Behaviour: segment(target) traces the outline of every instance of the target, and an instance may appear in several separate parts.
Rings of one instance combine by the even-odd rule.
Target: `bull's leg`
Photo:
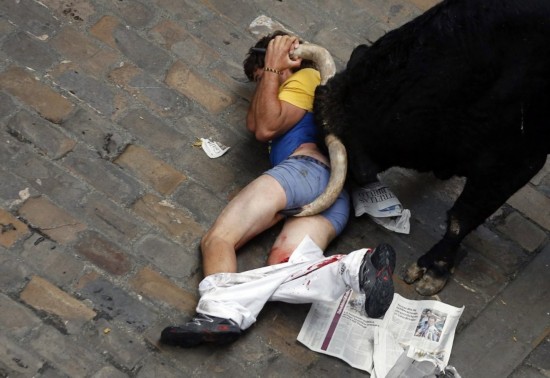
[[[456,252],[461,241],[473,230],[481,224],[503,204],[513,194],[522,187],[541,169],[545,162],[546,155],[525,158],[521,159],[517,154],[518,161],[507,160],[504,165],[502,161],[496,166],[492,166],[485,174],[481,174],[468,178],[462,193],[448,213],[447,230],[442,240],[435,244],[431,249],[408,268],[403,278],[408,284],[419,280],[416,286],[416,291],[422,295],[432,295],[438,292],[444,287],[452,272],[456,258]]]

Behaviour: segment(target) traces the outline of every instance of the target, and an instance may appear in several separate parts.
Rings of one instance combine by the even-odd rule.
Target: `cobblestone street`
[[[370,43],[438,3],[433,0],[279,0],[40,0],[0,0],[0,227],[0,377],[349,377],[369,376],[340,360],[313,352],[295,340],[310,306],[270,302],[253,325],[238,342],[225,347],[174,348],[158,344],[162,328],[182,322],[194,314],[198,296],[197,287],[202,277],[199,241],[225,205],[239,190],[269,167],[266,146],[256,141],[245,128],[246,113],[254,88],[244,75],[241,64],[249,47],[269,31],[283,27],[307,41],[327,47],[341,70],[355,45]],[[465,378],[550,378],[550,160],[542,171],[465,240],[460,251],[465,256],[445,289],[433,298],[464,309],[456,334],[450,363]],[[462,178],[440,181],[432,175],[392,168],[381,176],[412,215],[410,235],[392,233],[365,217],[353,218],[344,231],[328,248],[328,254],[345,253],[384,242],[392,244],[397,252],[396,292],[410,299],[424,299],[400,279],[401,270],[428,250],[444,234],[446,213],[462,189]],[[280,228],[276,227],[253,240],[239,252],[238,263],[241,270],[261,267]],[[224,156],[212,160],[194,143],[201,138],[210,138],[231,148]]]

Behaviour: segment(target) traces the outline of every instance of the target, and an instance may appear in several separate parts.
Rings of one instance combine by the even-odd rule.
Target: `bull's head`
[[[332,134],[327,134],[325,138],[325,142],[328,149],[331,165],[331,175],[327,186],[322,194],[315,200],[309,204],[302,207],[295,216],[306,216],[318,214],[331,206],[335,201],[342,190],[344,185],[347,171],[347,156],[345,147],[338,137]],[[311,44],[301,44],[293,53],[290,57],[298,57],[314,61],[319,69],[321,78],[321,85],[325,85],[328,80],[333,77],[336,71],[335,64],[329,52],[325,49],[319,46]],[[327,129],[326,125],[321,125]]]

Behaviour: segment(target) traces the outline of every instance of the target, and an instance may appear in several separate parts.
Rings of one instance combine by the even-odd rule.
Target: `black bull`
[[[378,173],[394,166],[433,172],[438,178],[447,179],[455,175],[467,178],[462,193],[448,212],[446,233],[442,239],[408,268],[403,278],[408,284],[417,281],[416,290],[422,295],[430,295],[442,290],[455,265],[458,246],[465,236],[482,223],[542,168],[550,151],[550,6],[549,0],[446,0],[415,19],[382,37],[371,46],[361,45],[354,49],[346,68],[317,88],[314,106],[317,124],[334,148],[329,147],[333,172],[344,178],[347,170],[358,184],[363,185],[375,180]],[[323,61],[306,44],[295,55]],[[328,205],[315,200],[301,215],[313,214]],[[324,200],[339,192],[343,182],[335,179],[335,186],[327,189]],[[345,153],[337,152],[341,141],[347,151],[349,165],[347,169]]]

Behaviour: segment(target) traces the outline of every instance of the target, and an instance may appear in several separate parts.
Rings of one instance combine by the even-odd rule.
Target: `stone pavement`
[[[0,377],[91,377],[276,376],[368,376],[342,361],[309,351],[295,339],[310,306],[269,303],[255,324],[238,343],[222,348],[201,347],[189,350],[160,346],[157,339],[163,326],[183,321],[193,313],[197,298],[196,287],[201,278],[199,240],[225,204],[242,187],[268,167],[265,148],[244,130],[245,114],[254,87],[246,81],[241,66],[245,52],[263,32],[280,24],[304,39],[328,47],[341,69],[355,44],[371,42],[433,5],[435,0],[312,0],[290,1],[260,0],[111,0],[0,0],[0,183]],[[548,275],[550,262],[550,164],[464,242],[462,250],[467,254],[450,283],[435,299],[464,308],[450,362],[465,377],[550,377],[550,299]],[[412,214],[411,235],[398,235],[384,230],[366,218],[354,219],[327,253],[346,252],[388,241],[398,250],[398,266],[408,265],[434,243],[443,233],[445,212],[461,189],[461,179],[441,182],[429,175],[394,169],[383,176]],[[240,270],[261,266],[278,229],[267,231],[244,248],[239,256]],[[232,148],[220,159],[209,159],[194,143],[199,137],[217,140]],[[413,289],[396,278],[397,291],[408,298],[420,299]],[[262,14],[263,22],[252,24]]]

